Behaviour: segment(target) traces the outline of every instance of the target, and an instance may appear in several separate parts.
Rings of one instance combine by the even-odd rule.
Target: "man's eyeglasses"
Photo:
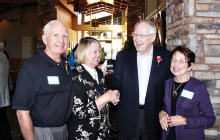
[[[139,36],[142,40],[143,39],[148,36],[151,36],[153,34],[145,35],[141,34],[139,35],[135,33],[133,33],[132,36],[136,38]]]
[[[179,64],[183,64],[189,62],[187,60],[183,60],[171,59],[171,63],[175,63],[178,62]]]

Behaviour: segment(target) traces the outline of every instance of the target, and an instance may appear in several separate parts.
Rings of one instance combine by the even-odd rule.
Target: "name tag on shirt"
[[[194,95],[194,92],[193,92],[183,89],[183,92],[182,90],[181,96],[185,98],[193,100],[192,99]]]
[[[59,77],[57,76],[47,76],[48,84],[51,85],[60,85]]]

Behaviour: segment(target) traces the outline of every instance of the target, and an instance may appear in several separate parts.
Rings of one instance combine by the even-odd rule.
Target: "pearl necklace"
[[[176,97],[177,95],[177,91],[181,86],[183,83],[181,83],[175,90],[175,86],[174,81],[173,79],[173,92],[172,93],[173,97]]]

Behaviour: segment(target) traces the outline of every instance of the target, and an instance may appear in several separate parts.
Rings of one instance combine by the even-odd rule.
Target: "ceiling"
[[[94,16],[102,13],[103,14],[107,16],[101,17],[99,20],[101,21],[98,23],[102,24],[102,21],[104,21],[103,24],[106,24],[107,20],[106,18],[110,19],[109,18],[111,17],[112,13],[114,14],[114,22],[117,21],[117,22],[122,19],[119,18],[121,18],[122,12],[126,10],[128,2],[128,0],[66,0],[68,4],[73,4],[74,6],[74,1],[83,2],[81,1],[86,1],[87,3],[85,9],[87,10],[83,11],[80,11],[86,14],[86,16],[90,16],[90,12],[92,15],[94,19]],[[0,14],[1,14],[9,10],[21,5],[34,5],[38,3],[38,0],[1,0],[0,5]],[[110,21],[111,20],[107,21],[110,22]],[[91,13],[90,11],[91,8]],[[113,9],[113,12],[112,11]]]
[[[124,10],[126,10],[127,4],[127,0],[103,0],[93,3],[89,3],[88,1],[88,5],[85,7],[87,7],[87,11],[86,14],[90,15],[90,11],[88,11],[90,7],[92,10],[92,14],[94,14],[102,12],[106,12],[112,14],[112,8],[114,8],[114,13],[120,13]]]
[[[128,4],[128,0],[67,0],[68,5],[69,4],[72,4],[74,7],[74,11],[81,12],[79,13],[84,13],[87,17],[88,20],[90,15],[90,14],[92,15],[92,19],[97,18],[95,19],[99,19],[99,24],[106,24],[110,23],[112,12],[114,15],[113,14],[114,19],[114,23],[119,22],[121,22],[122,12],[126,10]],[[87,23],[89,21],[87,20],[86,20]],[[102,15],[102,16],[99,15],[103,14]]]

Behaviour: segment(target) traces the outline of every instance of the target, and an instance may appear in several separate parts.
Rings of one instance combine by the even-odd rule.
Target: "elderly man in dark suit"
[[[164,89],[165,81],[170,75],[170,69],[169,71],[170,64],[169,51],[165,49],[154,46],[153,43],[156,37],[156,30],[155,25],[150,21],[144,20],[139,22],[135,26],[135,30],[133,34],[134,47],[121,51],[117,55],[114,71],[112,86],[113,89],[118,89],[120,92],[120,101],[118,105],[118,117],[117,122],[120,140],[156,140],[160,139],[162,130],[160,126],[159,121],[158,114],[162,107],[163,103]]]

